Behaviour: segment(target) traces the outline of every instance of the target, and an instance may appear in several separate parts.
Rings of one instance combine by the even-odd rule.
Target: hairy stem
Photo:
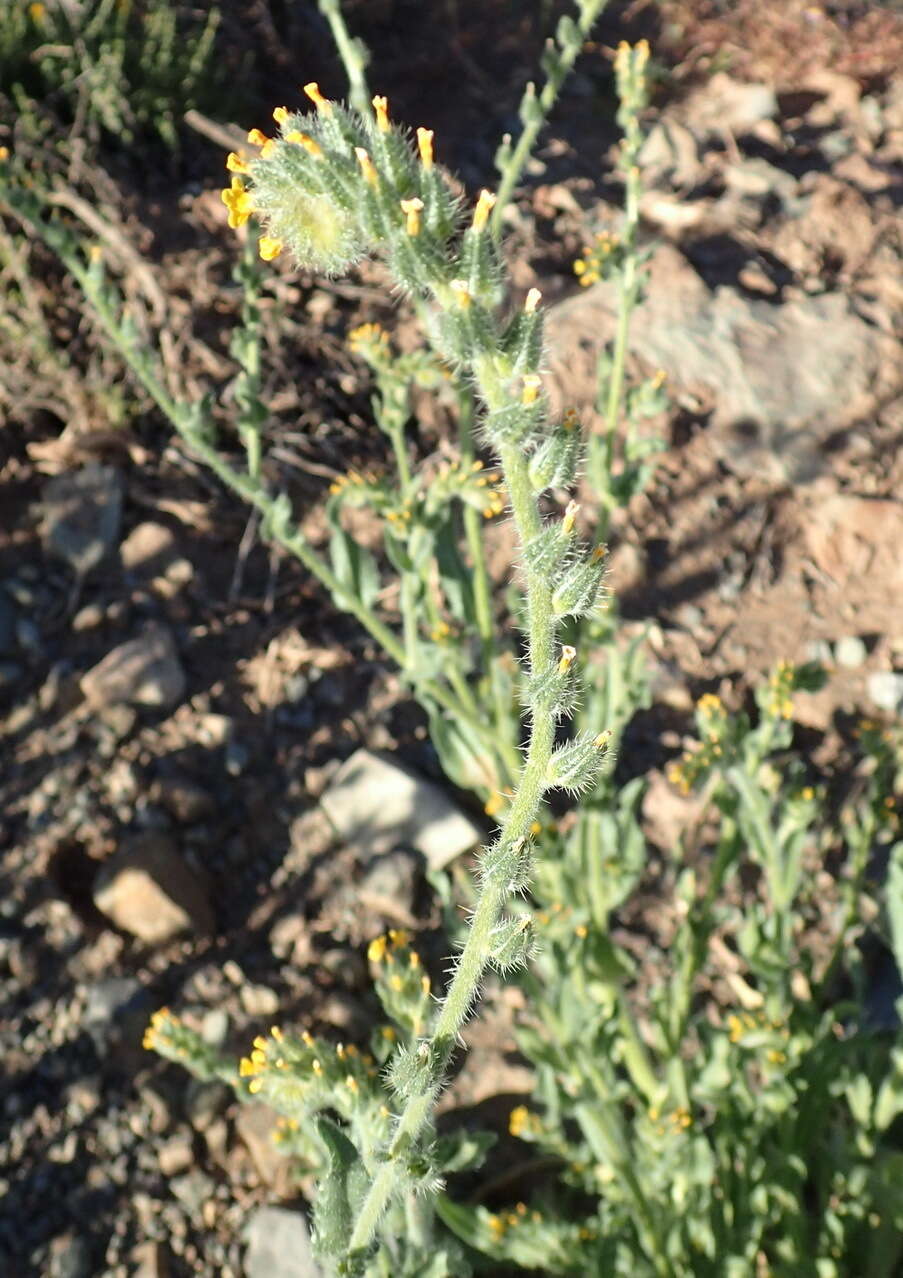
[[[397,1160],[410,1150],[428,1122],[459,1034],[468,1016],[491,957],[492,934],[510,894],[506,853],[517,843],[528,838],[545,789],[545,779],[555,740],[555,722],[549,706],[533,706],[533,717],[527,758],[516,788],[516,794],[495,842],[483,855],[480,866],[481,887],[474,910],[471,926],[451,983],[442,1004],[426,1052],[429,1068],[424,1084],[406,1102],[395,1127],[386,1160],[371,1185],[361,1209],[349,1244],[351,1252],[367,1248],[395,1191],[398,1179]],[[554,662],[554,627],[550,584],[541,573],[528,571],[526,582],[529,624],[529,656],[532,677],[548,671]],[[511,445],[501,450],[501,463],[510,495],[518,537],[522,545],[539,531],[540,520],[523,453]]]

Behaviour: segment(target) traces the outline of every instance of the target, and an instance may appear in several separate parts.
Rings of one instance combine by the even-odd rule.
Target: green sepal
[[[555,617],[580,616],[590,612],[598,599],[604,568],[604,559],[593,552],[590,556],[579,559],[568,568],[555,588],[552,597],[552,609]]]

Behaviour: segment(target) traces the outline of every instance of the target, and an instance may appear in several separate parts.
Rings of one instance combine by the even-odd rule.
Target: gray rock
[[[308,1229],[304,1216],[300,1213],[283,1208],[266,1206],[257,1208],[250,1216],[245,1231],[247,1249],[244,1265],[245,1278],[320,1278],[320,1271],[314,1263]]]
[[[186,1133],[180,1133],[161,1143],[158,1147],[157,1152],[158,1164],[163,1175],[170,1178],[184,1172],[192,1165],[194,1158],[191,1139]]]
[[[270,988],[259,984],[245,983],[240,988],[239,997],[243,1010],[251,1017],[266,1017],[273,1016],[279,1011],[280,1003],[278,994]]]
[[[869,677],[867,686],[868,694],[873,703],[881,709],[893,713],[903,712],[903,673],[881,671],[872,673]]]
[[[715,402],[708,434],[720,456],[736,471],[784,484],[789,479],[808,479],[823,469],[821,447],[833,434],[869,417],[903,387],[901,343],[862,320],[842,292],[795,299],[780,305],[745,297],[725,285],[711,290],[678,250],[663,244],[651,258],[649,291],[631,321],[631,352],[652,369],[662,369],[673,392],[704,393]],[[603,282],[551,309],[547,329],[552,371],[547,383],[554,409],[571,405],[590,410],[595,396],[598,353],[614,332],[616,307],[614,286]]]
[[[91,1252],[88,1242],[83,1238],[68,1234],[53,1240],[51,1247],[49,1270],[49,1278],[89,1278],[93,1271]]]
[[[85,1028],[99,1027],[104,1028],[108,1026],[124,1013],[136,1001],[147,1001],[148,995],[138,979],[127,977],[112,977],[95,983],[88,988],[82,1022]]]
[[[439,787],[408,770],[387,755],[374,753],[362,749],[355,752],[343,765],[321,799],[322,808],[340,836],[347,842],[358,846],[364,855],[371,857],[386,853],[400,845],[412,847],[422,854],[431,868],[440,869],[481,840],[482,832],[474,821],[458,809]]]
[[[288,1161],[275,1145],[273,1139],[279,1115],[272,1109],[263,1103],[248,1103],[240,1106],[236,1117],[235,1130],[237,1136],[245,1146],[261,1182],[282,1192],[283,1196],[289,1192],[291,1173]]]
[[[43,645],[41,631],[36,622],[29,617],[21,616],[16,623],[16,639],[18,646],[23,652],[36,658],[40,655]]]
[[[397,848],[374,859],[360,881],[359,891],[368,909],[380,909],[380,902],[385,902],[392,918],[399,912],[413,915],[422,866],[420,856],[406,848]]]
[[[205,885],[180,854],[171,840],[158,832],[149,832],[130,839],[103,867],[95,883],[93,894],[96,907],[118,927],[148,944],[160,944],[185,931],[203,935],[213,933],[214,918]]]
[[[171,633],[162,626],[150,624],[139,636],[116,647],[81,678],[81,690],[92,707],[99,708],[117,704],[127,704],[169,709],[179,703],[184,696],[186,680]]]
[[[224,1083],[216,1080],[207,1082],[192,1080],[189,1084],[185,1102],[185,1114],[195,1131],[203,1132],[221,1115],[228,1105],[232,1095],[231,1089]]]
[[[224,1009],[214,1008],[204,1014],[201,1026],[201,1035],[204,1041],[211,1046],[219,1048],[224,1045],[228,1034],[230,1021],[228,1013]]]
[[[722,137],[727,133],[742,135],[758,124],[775,116],[778,109],[778,101],[773,87],[763,83],[747,83],[734,79],[721,71],[707,79],[704,87],[689,95],[682,105],[680,113],[687,124],[697,135]]]
[[[838,665],[851,669],[858,668],[864,664],[868,656],[868,650],[862,639],[857,636],[845,636],[835,642],[834,649],[835,659]]]
[[[213,1197],[215,1189],[215,1181],[203,1171],[195,1170],[170,1180],[170,1187],[174,1195],[185,1208],[196,1224],[200,1223],[202,1209],[205,1203]]]
[[[100,564],[118,538],[121,516],[123,483],[120,473],[113,467],[92,463],[78,471],[62,473],[45,484],[42,494],[43,520],[41,530],[43,541],[48,551],[64,559],[81,579]]]

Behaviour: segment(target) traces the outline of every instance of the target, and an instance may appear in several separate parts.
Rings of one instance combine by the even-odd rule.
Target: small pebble
[[[76,632],[83,632],[93,630],[103,624],[106,613],[104,608],[95,602],[84,606],[77,612],[72,621],[72,630]]]
[[[893,713],[903,710],[903,673],[881,671],[872,673],[869,677],[867,687],[869,696],[873,703],[881,709]]]
[[[836,662],[840,666],[850,669],[855,669],[864,664],[868,656],[868,650],[862,639],[856,636],[846,636],[836,641],[834,648]]]

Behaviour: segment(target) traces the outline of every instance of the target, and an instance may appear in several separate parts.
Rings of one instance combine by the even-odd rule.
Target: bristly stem
[[[385,1163],[374,1178],[359,1214],[349,1246],[351,1252],[366,1249],[397,1186],[398,1172],[395,1161],[412,1146],[429,1120],[443,1077],[492,955],[492,934],[510,894],[508,864],[512,847],[528,839],[545,790],[545,779],[555,740],[555,720],[551,706],[540,703],[533,706],[530,738],[526,761],[517,784],[514,799],[495,841],[483,854],[479,869],[481,889],[474,909],[471,926],[427,1048],[429,1071],[423,1086],[408,1099],[398,1119]],[[528,569],[526,582],[530,676],[535,680],[552,671],[555,657],[552,591],[546,574]],[[500,449],[502,468],[510,496],[518,538],[522,547],[540,531],[540,519],[523,452],[514,445]]]

